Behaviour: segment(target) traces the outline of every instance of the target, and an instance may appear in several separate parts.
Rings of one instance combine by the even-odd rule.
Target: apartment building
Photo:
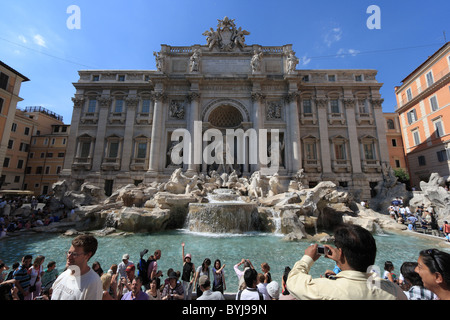
[[[402,85],[395,88],[398,107],[396,111],[400,118],[405,154],[406,154],[412,186],[419,187],[420,181],[427,181],[431,173],[436,172],[442,176],[448,178],[450,174],[450,57],[450,42],[447,42],[407,76],[402,81]]]
[[[11,138],[11,134],[14,121],[16,114],[16,107],[18,102],[24,100],[18,96],[23,82],[29,81],[28,78],[0,60],[0,165],[0,188],[5,189],[3,186],[6,176],[3,172],[4,167],[9,168],[10,164],[5,161],[7,151],[10,150],[10,140],[16,140],[18,137]]]
[[[390,113],[383,113],[386,121],[386,134],[390,165],[394,169],[401,169],[408,173],[408,171],[402,137],[402,133],[398,114],[394,112]]]

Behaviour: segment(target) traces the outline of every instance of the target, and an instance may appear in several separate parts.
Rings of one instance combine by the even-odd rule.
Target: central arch
[[[224,98],[214,100],[205,106],[202,115],[202,122],[210,122],[210,124],[218,128],[235,128],[239,126],[243,122],[250,122],[250,115],[246,107],[240,102],[236,100]],[[236,122],[240,121],[240,123]]]

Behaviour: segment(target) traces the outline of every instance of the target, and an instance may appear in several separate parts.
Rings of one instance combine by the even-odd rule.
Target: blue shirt
[[[149,298],[147,294],[145,292],[141,291],[139,292],[138,296],[133,298],[132,296],[132,292],[130,291],[123,296],[121,300],[149,300]]]
[[[22,265],[18,267],[16,271],[14,271],[13,276],[14,279],[19,281],[21,286],[25,292],[26,291],[28,290],[30,286],[30,282],[31,276],[32,275],[28,274],[28,269]]]

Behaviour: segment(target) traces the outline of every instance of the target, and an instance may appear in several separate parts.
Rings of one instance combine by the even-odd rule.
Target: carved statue
[[[183,104],[180,102],[175,101],[171,101],[171,103],[169,107],[169,115],[171,118],[180,119],[184,119],[185,113]]]
[[[234,38],[234,42],[236,46],[244,47],[245,45],[245,35],[249,35],[251,33],[242,29],[240,26],[235,32]]]
[[[261,65],[262,57],[263,53],[256,50],[255,49],[254,54],[251,60],[252,71],[253,73],[260,72],[261,70]]]
[[[153,53],[153,54],[155,57],[157,71],[158,71],[162,72],[164,67],[164,55],[162,53],[154,52]]]
[[[213,30],[213,28],[210,28],[210,30],[206,30],[202,35],[207,36],[207,44],[210,50],[217,44],[219,40],[219,36],[218,32]]]
[[[269,180],[269,187],[270,187],[268,196],[271,196],[276,195],[282,192],[282,185],[279,179],[279,176],[276,172]]]
[[[190,59],[190,72],[198,72],[199,70],[199,66],[201,51],[200,49],[195,49]]]
[[[299,62],[299,59],[295,56],[295,52],[294,51],[290,51],[287,60],[288,64],[287,65],[287,73],[290,74],[294,73],[295,71],[296,66]]]

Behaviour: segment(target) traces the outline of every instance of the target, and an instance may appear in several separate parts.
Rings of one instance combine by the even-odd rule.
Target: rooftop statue
[[[245,36],[251,33],[241,28],[242,27],[236,28],[234,21],[234,19],[230,19],[225,16],[223,20],[218,19],[218,24],[216,30],[210,29],[205,31],[202,35],[207,36],[207,45],[210,51],[217,47],[221,51],[231,51],[237,48],[241,49],[245,47]]]

